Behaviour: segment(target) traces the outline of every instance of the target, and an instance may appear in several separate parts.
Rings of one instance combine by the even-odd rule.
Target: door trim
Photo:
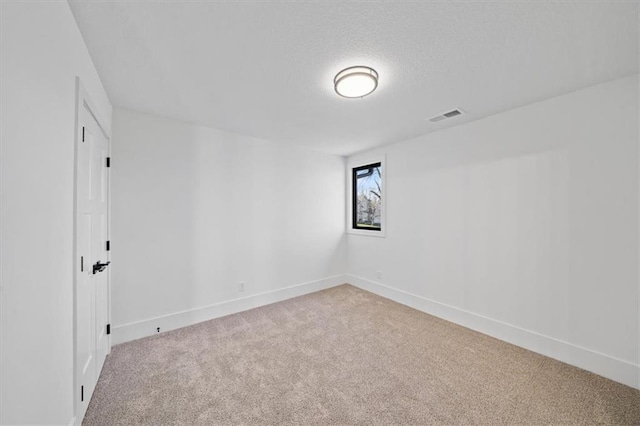
[[[81,424],[85,413],[79,413],[80,384],[78,374],[78,368],[77,341],[78,337],[77,328],[77,292],[79,263],[78,242],[78,177],[79,145],[82,141],[82,126],[80,119],[82,108],[86,108],[95,120],[104,136],[109,141],[108,148],[108,155],[111,155],[110,135],[103,124],[108,122],[103,120],[89,94],[81,82],[80,78],[76,76],[75,81],[75,118],[73,182],[73,257],[72,261],[73,277],[72,289],[73,297],[73,388],[72,392],[73,402],[73,424]],[[108,214],[107,227],[107,234],[110,241],[111,227],[111,175],[110,170],[107,174],[107,210]],[[111,323],[111,273],[107,270],[107,322]],[[107,335],[107,353],[110,353],[111,345],[111,335]]]

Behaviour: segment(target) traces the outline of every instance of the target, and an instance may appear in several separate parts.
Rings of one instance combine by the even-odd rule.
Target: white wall
[[[346,266],[344,167],[344,158],[314,152],[282,144],[264,141],[150,115],[118,109],[114,111],[112,155],[112,304],[113,338],[115,343],[155,333],[156,327],[166,330],[342,282]],[[294,291],[281,289],[310,282]],[[238,290],[239,281],[246,281],[244,293]]]
[[[635,75],[506,112],[477,121],[362,154],[386,154],[387,238],[348,235],[349,280],[353,283],[462,324],[638,387],[638,217],[638,79]]]
[[[67,2],[2,2],[0,15],[1,117],[0,133],[1,161],[0,350],[0,424],[68,424],[73,416],[73,287],[72,276],[74,157],[75,100],[75,77],[79,76],[105,118],[110,123],[111,107],[68,6]]]

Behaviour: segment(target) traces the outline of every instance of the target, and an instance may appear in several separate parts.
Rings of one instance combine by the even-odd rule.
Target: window
[[[388,170],[385,154],[372,154],[374,155],[359,156],[349,159],[346,165],[346,225],[346,233],[353,235],[371,237],[386,238],[386,200],[388,196],[388,189],[386,185],[386,175]]]
[[[379,162],[353,168],[352,171],[352,228],[358,230],[381,231],[382,227],[383,203],[383,192],[382,163]]]

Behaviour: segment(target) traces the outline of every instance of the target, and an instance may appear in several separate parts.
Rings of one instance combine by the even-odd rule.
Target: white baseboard
[[[623,360],[560,340],[477,314],[416,295],[350,274],[346,274],[346,282],[362,289],[413,308],[507,342],[586,370],[640,390],[640,365]]]
[[[244,297],[183,311],[125,324],[112,326],[112,344],[114,345],[156,334],[158,326],[164,332],[184,327],[205,321],[236,313],[310,293],[340,285],[345,283],[346,276],[341,274],[315,281],[295,285],[271,291],[250,295]]]

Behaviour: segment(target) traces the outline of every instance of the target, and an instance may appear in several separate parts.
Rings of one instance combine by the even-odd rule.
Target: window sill
[[[383,230],[381,231],[377,231],[358,229],[353,229],[351,228],[346,230],[347,234],[364,236],[382,238],[386,238],[385,232]]]

